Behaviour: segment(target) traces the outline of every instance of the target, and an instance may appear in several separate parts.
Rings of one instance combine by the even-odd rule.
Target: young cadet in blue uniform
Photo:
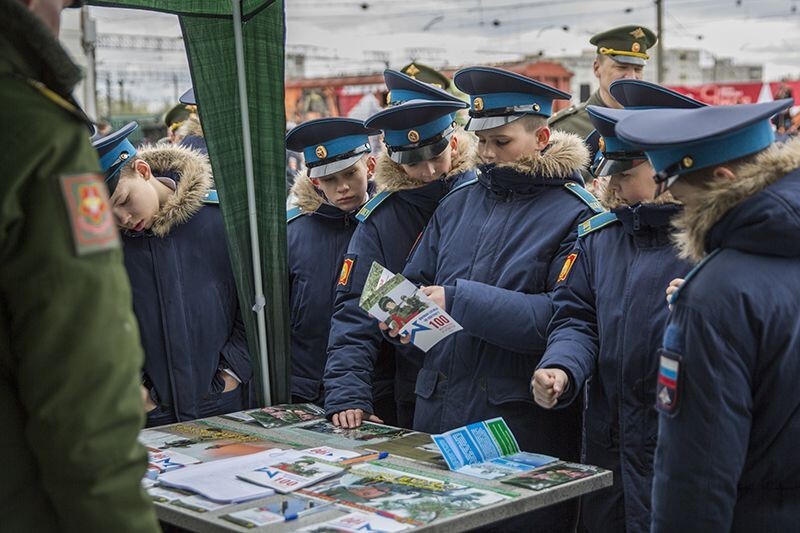
[[[474,168],[477,162],[475,137],[454,124],[454,115],[458,110],[468,107],[465,103],[433,87],[393,71],[385,71],[385,77],[393,106],[366,120],[368,126],[384,131],[387,153],[380,156],[375,178],[380,192],[359,213],[360,224],[351,241],[345,261],[349,262],[350,278],[342,280],[337,289],[336,309],[333,320],[326,371],[326,410],[334,423],[346,427],[356,427],[374,412],[370,387],[374,362],[387,349],[395,352],[395,398],[397,405],[397,425],[410,428],[413,424],[414,386],[421,363],[421,354],[413,347],[397,347],[385,341],[372,318],[357,305],[372,262],[376,261],[393,272],[402,271],[411,249],[442,198],[458,180],[474,178]]]
[[[455,85],[471,97],[470,120],[466,129],[478,133],[480,158],[487,164],[480,165],[478,179],[453,190],[440,204],[403,272],[462,325],[464,330],[444,339],[427,352],[416,385],[417,402],[413,428],[433,434],[492,417],[503,417],[513,431],[522,449],[556,456],[568,460],[579,460],[580,405],[557,413],[538,408],[529,390],[529,379],[546,345],[546,328],[552,314],[551,292],[560,269],[575,243],[577,225],[602,209],[597,200],[582,188],[580,170],[588,163],[588,152],[581,139],[565,132],[551,135],[546,123],[554,99],[568,99],[570,95],[520,75],[495,68],[475,67],[460,70],[454,77]],[[543,531],[573,531],[577,512],[576,502],[568,502],[524,517]],[[522,524],[504,524],[508,531]]]
[[[137,127],[132,123],[110,136],[94,141],[111,195],[112,212],[123,231],[124,260],[132,288],[133,304],[145,353],[142,385],[148,411],[147,426],[154,426],[233,412],[248,407],[252,369],[226,242],[226,236],[208,159],[197,151],[174,145],[145,146],[137,151],[126,137]]]
[[[603,202],[611,211],[594,216],[579,227],[577,245],[565,262],[553,300],[556,309],[548,330],[548,346],[531,383],[538,403],[547,409],[583,402],[582,386],[587,382],[584,455],[587,463],[610,469],[614,474],[614,486],[582,497],[582,520],[588,532],[636,532],[649,530],[653,463],[659,419],[654,409],[657,360],[652,355],[658,350],[669,311],[661,296],[671,280],[687,273],[691,265],[678,257],[670,238],[673,231],[669,221],[682,209],[667,192],[656,197],[652,168],[643,152],[618,139],[614,132],[617,110],[588,105],[589,118],[600,136],[601,157],[594,174],[610,177]],[[652,83],[636,80],[618,80],[609,87],[613,97],[627,109],[650,107],[697,108],[705,105]]]
[[[300,124],[286,135],[287,148],[304,153],[307,170],[305,175],[299,176],[292,188],[295,206],[287,214],[287,233],[291,314],[292,401],[323,403],[323,376],[326,360],[326,350],[337,282],[343,257],[356,226],[355,213],[368,200],[370,182],[375,166],[375,158],[370,155],[369,136],[380,132],[365,127],[361,121],[347,118],[322,118]],[[391,388],[385,396],[391,397]]]
[[[791,106],[791,99],[762,104],[709,107],[692,110],[653,110],[634,112],[617,122],[616,134],[626,142],[644,150],[656,170],[656,181],[684,203],[684,212],[675,220],[680,254],[698,263],[674,296],[659,358],[656,407],[661,412],[659,442],[656,448],[652,531],[796,531],[800,510],[800,397],[797,393],[800,371],[800,239],[800,143],[774,144],[769,117]]]

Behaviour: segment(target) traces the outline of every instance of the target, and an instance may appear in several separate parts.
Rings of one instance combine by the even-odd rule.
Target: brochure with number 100
[[[361,308],[391,328],[398,328],[400,333],[409,335],[412,344],[426,352],[444,338],[463,329],[454,319],[413,284],[400,274],[394,274],[376,262],[373,262],[359,302]]]
[[[540,466],[554,462],[559,459],[550,456],[520,451],[518,443],[510,429],[501,417],[464,426],[439,435],[432,435],[434,442],[441,452],[450,469],[464,474],[485,479],[495,479],[530,471]]]

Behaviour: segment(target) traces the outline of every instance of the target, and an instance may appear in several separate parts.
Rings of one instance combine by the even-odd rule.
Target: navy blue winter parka
[[[149,231],[135,234],[123,233],[124,261],[131,282],[134,309],[145,354],[144,381],[158,407],[147,415],[150,426],[205,417],[246,408],[247,394],[252,378],[251,364],[219,205],[207,199],[213,185],[210,166],[205,156],[186,147],[159,145],[140,150],[137,156],[148,162],[154,176],[172,178],[176,185],[175,192],[161,207]],[[244,383],[236,389],[223,394],[224,383],[217,374],[221,369],[229,369]]]
[[[414,386],[422,360],[420,350],[399,346],[386,342],[377,327],[375,319],[359,307],[358,303],[372,263],[376,261],[393,272],[401,272],[414,244],[442,198],[456,183],[474,178],[476,141],[472,134],[459,130],[455,134],[458,139],[458,151],[447,177],[422,186],[410,177],[384,153],[380,158],[376,170],[376,181],[380,196],[366,206],[359,215],[360,223],[351,240],[346,257],[351,263],[350,278],[337,286],[337,295],[328,348],[328,359],[325,374],[326,401],[325,406],[328,416],[349,409],[360,409],[373,414],[372,384],[374,368],[378,360],[386,358],[385,351],[393,352],[395,364],[394,375],[395,398],[397,405],[397,425],[410,428],[413,422]]]
[[[326,351],[336,285],[341,273],[342,259],[357,224],[354,212],[347,213],[324,201],[322,195],[313,185],[306,175],[298,177],[291,190],[296,206],[287,213],[287,239],[290,293],[290,312],[292,372],[292,395],[298,400],[320,403],[324,400],[322,379],[326,361]],[[370,183],[369,192],[373,190],[374,184]]]
[[[492,417],[504,417],[524,450],[554,455],[569,460],[578,460],[580,407],[554,413],[536,406],[529,388],[530,378],[546,346],[546,329],[552,314],[551,292],[565,259],[575,244],[577,224],[596,213],[586,202],[599,209],[599,203],[581,188],[580,169],[587,163],[588,151],[577,136],[555,132],[546,151],[513,164],[481,166],[477,182],[454,190],[439,205],[403,273],[416,284],[445,286],[447,310],[465,329],[442,340],[425,354],[415,389],[417,397],[414,428],[433,434]]]
[[[708,260],[691,273],[673,301],[674,305],[665,333],[657,393],[661,426],[655,461],[652,532],[695,531],[797,531],[800,512],[800,393],[800,214],[800,141],[771,147],[757,156],[755,163],[738,169],[736,182],[712,186],[701,205],[689,207],[677,221],[680,250],[695,261],[709,253]]]
[[[570,388],[559,399],[557,408],[583,403],[583,385],[591,378],[587,387],[584,437],[585,462],[613,470],[614,487],[583,496],[583,523],[588,531],[631,532],[646,531],[649,527],[653,460],[658,429],[658,416],[655,410],[655,383],[658,364],[655,354],[660,345],[669,311],[663,294],[671,280],[684,276],[690,269],[689,263],[679,258],[671,240],[671,218],[682,210],[675,202],[632,206],[618,205],[608,212],[594,217],[580,226],[578,241],[553,296],[555,310],[548,332],[548,346],[538,368],[561,368],[570,376]]]

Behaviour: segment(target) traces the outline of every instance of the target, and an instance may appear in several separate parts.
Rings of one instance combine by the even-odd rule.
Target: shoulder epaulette
[[[550,117],[548,121],[548,125],[552,125],[560,120],[567,118],[581,111],[585,107],[585,103],[580,103],[582,104],[573,105],[563,110],[558,112]]]
[[[203,203],[208,204],[219,204],[219,199],[217,191],[214,189],[210,189],[206,194],[203,199]]]
[[[446,194],[442,197],[439,203],[441,203],[448,197],[457,191],[468,186],[470,186],[478,182],[478,178],[475,177],[468,180],[463,181],[454,187]]]
[[[356,215],[356,219],[360,222],[364,222],[381,203],[393,193],[392,191],[382,191],[369,200],[366,204],[363,205]]]
[[[578,237],[582,237],[601,228],[618,221],[616,214],[610,211],[604,212],[594,216],[585,221],[578,226]]]
[[[702,259],[685,277],[683,282],[672,295],[669,303],[674,304],[683,290],[694,276],[714,257],[723,249],[718,248]]]
[[[592,193],[587,190],[580,185],[574,182],[568,182],[563,185],[574,194],[593,210],[596,213],[604,213],[606,210]]]
[[[63,97],[49,88],[41,82],[30,78],[25,78],[26,83],[47,99],[59,107],[76,117],[89,126],[92,127],[92,122],[87,116],[83,110],[74,103]]]
[[[298,218],[302,215],[303,215],[303,211],[298,207],[295,207],[288,210],[287,211],[287,223],[288,223]]]

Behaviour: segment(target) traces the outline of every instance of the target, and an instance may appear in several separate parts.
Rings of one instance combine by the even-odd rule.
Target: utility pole
[[[655,0],[657,12],[657,36],[658,36],[656,52],[657,72],[657,81],[659,84],[663,83],[664,77],[664,49],[663,44],[664,40],[663,17],[663,4],[664,0]]]
[[[111,79],[110,74],[106,76],[106,107],[107,105],[106,113],[109,118],[112,114],[112,96]]]
[[[84,83],[83,106],[85,111],[89,117],[95,120],[98,118],[97,107],[96,66],[96,28],[95,21],[89,17],[89,8],[85,6],[81,8],[80,18],[81,38],[81,43],[86,59],[87,64],[86,75]]]

